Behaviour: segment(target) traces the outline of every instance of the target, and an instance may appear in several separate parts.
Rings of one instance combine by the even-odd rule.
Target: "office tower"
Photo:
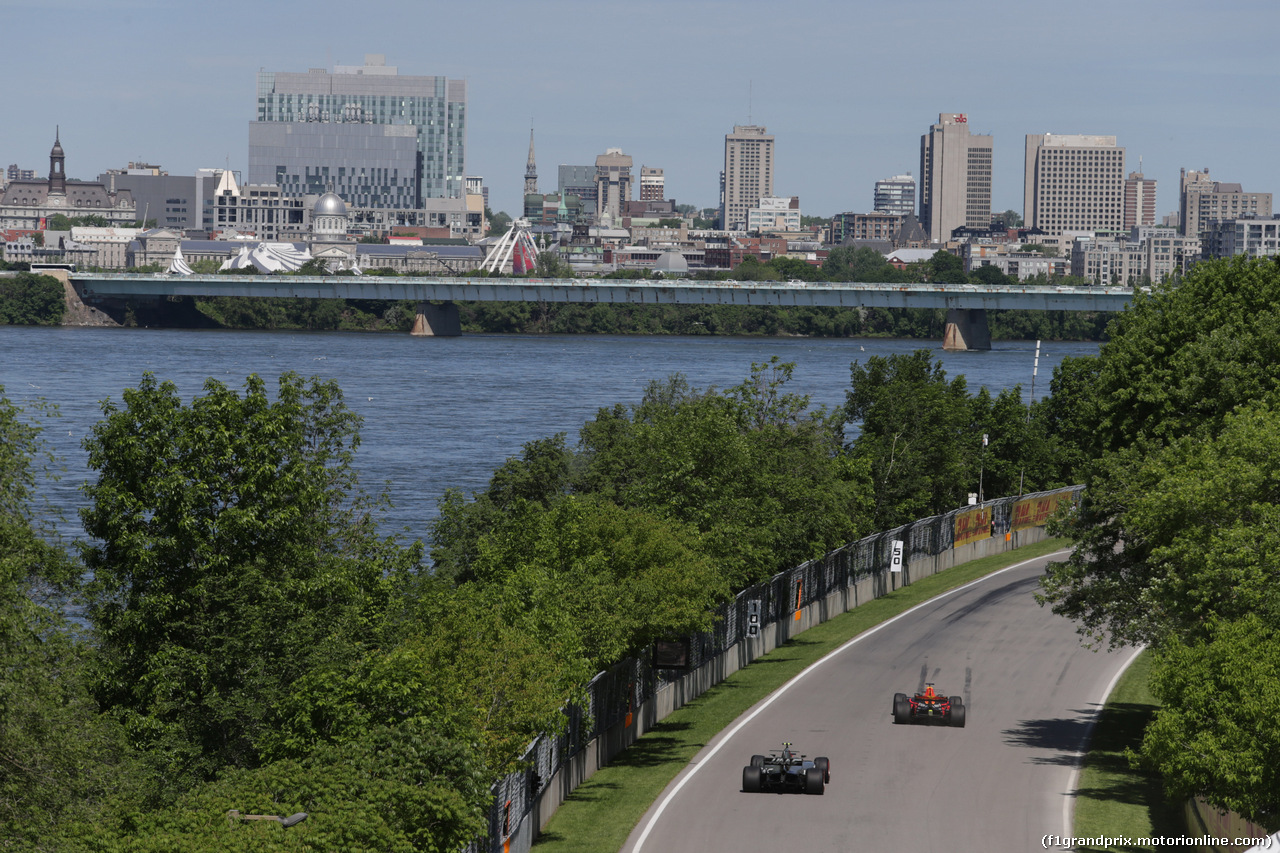
[[[989,135],[970,135],[966,114],[944,113],[921,139],[920,220],[933,243],[946,242],[957,227],[985,228],[991,223],[991,193],[993,138]]]
[[[665,181],[663,169],[653,167],[641,166],[639,201],[656,201],[665,199]]]
[[[279,185],[288,192],[319,194],[331,190],[356,207],[421,207],[424,198],[462,198],[464,193],[466,126],[466,82],[443,77],[402,75],[380,55],[366,55],[364,66],[335,66],[332,74],[321,68],[303,72],[259,72],[257,76],[257,118],[249,124],[250,144],[247,183]]]
[[[1115,136],[1039,134],[1027,136],[1024,175],[1024,222],[1028,228],[1039,228],[1051,235],[1059,235],[1066,231],[1119,232],[1124,228],[1124,148],[1117,147]]]
[[[1202,171],[1188,170],[1181,169],[1180,193],[1179,230],[1186,236],[1192,237],[1202,235],[1214,220],[1233,220],[1249,216],[1267,218],[1272,216],[1273,197],[1271,193],[1245,193],[1240,183],[1224,183],[1211,180],[1207,168]]]
[[[1131,172],[1124,182],[1124,227],[1126,231],[1139,226],[1154,226],[1156,217],[1156,180],[1146,179],[1142,172]]]
[[[726,230],[743,230],[746,226],[749,210],[758,207],[761,198],[773,197],[774,151],[774,137],[767,134],[767,128],[753,125],[743,126],[735,125],[732,133],[726,134],[721,213],[721,227]]]
[[[875,182],[873,212],[885,213],[901,216],[915,214],[915,180],[909,173]]]
[[[606,152],[596,158],[595,178],[596,194],[596,214],[599,221],[619,222],[623,213],[624,203],[631,200],[631,192],[632,180],[631,171],[633,160],[618,148],[608,148]]]
[[[597,206],[597,189],[595,181],[596,174],[594,166],[561,164],[558,168],[558,175],[557,192],[561,195],[576,195],[581,201],[585,210],[595,211]]]

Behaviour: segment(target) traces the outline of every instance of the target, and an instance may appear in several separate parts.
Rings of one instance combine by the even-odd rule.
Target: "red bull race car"
[[[821,795],[830,777],[830,759],[825,757],[818,757],[811,760],[792,750],[792,743],[784,743],[781,749],[771,750],[770,755],[753,755],[750,764],[743,769],[742,791],[747,792],[775,791]]]
[[[895,693],[893,703],[893,720],[895,724],[920,723],[928,723],[958,727],[965,727],[965,707],[961,696],[944,696],[936,692],[933,683],[927,683],[923,691],[910,696],[903,693]]]

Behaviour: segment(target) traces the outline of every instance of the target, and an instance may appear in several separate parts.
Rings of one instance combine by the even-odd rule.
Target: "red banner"
[[[954,546],[957,547],[991,537],[992,511],[991,507],[983,507],[956,514],[955,519]]]

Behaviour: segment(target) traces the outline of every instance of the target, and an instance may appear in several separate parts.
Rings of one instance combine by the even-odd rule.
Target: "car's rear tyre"
[[[953,727],[965,727],[966,709],[964,705],[953,700],[952,702],[949,723]]]
[[[910,702],[906,694],[900,693],[895,693],[893,703],[893,719],[895,724],[903,724],[909,722],[910,718]]]
[[[766,761],[766,757],[764,755],[756,754],[751,756],[750,766],[755,767],[763,767]]]
[[[824,771],[816,766],[805,769],[805,775],[804,793],[808,794],[822,795],[824,789]]]
[[[762,771],[760,767],[754,766],[749,766],[743,768],[743,776],[742,791],[754,793],[762,791]]]
[[[824,783],[829,783],[830,779],[830,759],[826,757],[819,757],[814,760],[814,766],[822,770],[823,773]]]

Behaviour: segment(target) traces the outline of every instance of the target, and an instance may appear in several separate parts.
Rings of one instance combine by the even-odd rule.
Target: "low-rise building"
[[[1274,217],[1268,218],[1254,217],[1208,221],[1201,243],[1204,257],[1223,258],[1239,256],[1258,257],[1270,257],[1280,255],[1280,218]]]

